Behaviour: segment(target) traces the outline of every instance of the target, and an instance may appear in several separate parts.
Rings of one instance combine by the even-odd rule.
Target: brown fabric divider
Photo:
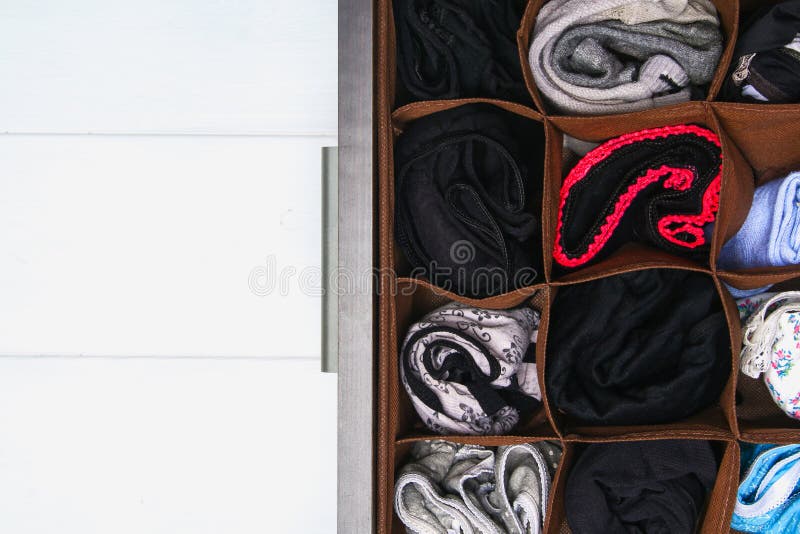
[[[542,116],[536,111],[522,104],[487,98],[466,98],[462,99],[426,101],[410,103],[396,109],[392,114],[393,123],[396,133],[400,134],[408,123],[433,113],[443,111],[467,104],[478,103],[485,103],[490,104],[535,121],[542,122]]]
[[[719,137],[722,146],[723,160],[723,177],[720,198],[720,206],[714,230],[712,241],[712,249],[710,257],[711,265],[715,267],[721,246],[737,233],[743,224],[749,212],[749,208],[752,203],[755,186],[755,179],[752,169],[735,143],[721,125],[713,109],[710,114],[710,118]]]
[[[396,78],[394,24],[390,0],[377,0],[374,9],[374,15],[376,31],[374,52],[375,64],[375,95],[374,116],[376,121],[377,215],[377,264],[381,272],[394,269],[394,259],[395,247],[393,235],[393,210],[394,200],[393,189],[390,185],[393,181],[393,133],[391,129],[391,112],[395,95]],[[377,396],[378,400],[375,443],[376,452],[375,483],[376,494],[374,500],[376,531],[382,534],[392,532],[404,532],[402,526],[394,519],[392,502],[396,459],[404,456],[404,450],[395,450],[393,438],[396,430],[389,427],[390,391],[390,383],[397,371],[390,366],[392,348],[396,346],[396,332],[393,301],[389,289],[390,281],[381,276],[379,280],[377,303],[378,311],[377,368]]]
[[[598,143],[624,134],[650,128],[681,124],[694,123],[710,129],[719,135],[708,112],[708,105],[703,102],[690,102],[682,104],[662,107],[649,110],[610,116],[561,116],[548,118],[561,132],[577,139]],[[567,172],[562,172],[562,177],[566,176]]]
[[[755,105],[724,103],[713,101],[727,72],[740,23],[738,1],[716,0],[727,44],[706,100],[634,113],[600,117],[547,116],[526,59],[534,18],[545,0],[529,0],[517,37],[525,82],[539,111],[520,104],[488,99],[467,99],[412,103],[395,110],[396,54],[391,0],[376,0],[376,89],[375,102],[377,157],[377,264],[380,268],[378,304],[379,321],[377,367],[378,396],[376,448],[376,531],[385,534],[405,531],[393,511],[393,490],[396,470],[416,440],[436,438],[422,425],[398,379],[398,351],[409,326],[425,313],[446,302],[455,301],[478,307],[504,309],[529,301],[542,311],[536,357],[544,408],[507,436],[440,436],[453,441],[493,446],[549,439],[560,440],[566,449],[554,481],[548,510],[545,533],[570,532],[564,520],[563,492],[567,476],[581,444],[590,442],[680,438],[716,441],[723,461],[699,532],[730,532],[730,520],[738,484],[739,450],[736,439],[761,443],[800,443],[800,423],[784,415],[771,399],[762,381],[750,379],[738,372],[741,331],[736,306],[722,282],[746,289],[777,282],[776,290],[800,288],[800,266],[717,272],[715,265],[721,245],[737,231],[747,215],[755,186],[800,168],[800,147],[793,132],[800,122],[800,105]],[[473,102],[485,102],[543,124],[545,135],[544,183],[541,213],[545,283],[486,299],[466,299],[440,289],[424,281],[401,278],[410,269],[394,240],[394,143],[408,123],[429,114]],[[731,336],[732,374],[718,404],[684,421],[661,425],[605,427],[576,426],[550,411],[544,380],[550,306],[562,286],[647,268],[670,268],[703,272],[714,279],[721,296]],[[569,167],[565,165],[564,135],[595,143],[641,129],[691,122],[699,123],[715,131],[721,138],[724,162],[722,192],[709,265],[703,265],[633,242],[599,263],[569,273],[553,276],[552,253],[560,185]],[[742,0],[743,11],[764,3],[759,0]]]
[[[785,175],[790,171],[800,169],[800,144],[796,141],[798,128],[800,124],[800,105],[769,105],[730,103],[715,103],[712,108],[722,127],[739,149],[744,157],[754,170],[757,186]]]
[[[545,377],[547,337],[549,329],[550,312],[554,298],[557,292],[557,288],[549,288],[545,293],[545,300],[544,305],[541,311],[539,331],[537,335],[536,355],[537,377],[542,395],[543,408],[550,428],[559,436],[561,436],[553,411],[549,403],[546,387]]]
[[[720,404],[725,414],[728,425],[733,431],[734,435],[738,435],[738,423],[736,411],[736,394],[739,378],[743,376],[739,371],[739,359],[742,343],[742,333],[738,310],[735,301],[719,280],[715,278],[715,283],[720,296],[728,325],[730,337],[732,361],[730,378],[720,398]]]
[[[676,268],[698,272],[711,273],[710,269],[684,258],[678,257],[666,252],[638,243],[628,243],[615,252],[608,258],[584,268],[562,275],[552,282],[552,285],[568,285],[624,273],[652,268]]]
[[[545,181],[543,189],[543,199],[541,220],[543,241],[543,260],[545,275],[545,280],[548,284],[553,281],[553,249],[552,245],[555,239],[556,225],[558,213],[559,191],[561,182],[551,177],[560,176],[563,156],[563,134],[549,121],[545,121],[545,160],[544,164],[545,174]]]
[[[709,87],[709,91],[706,100],[711,101],[715,100],[721,88],[731,63],[738,34],[740,25],[740,20],[738,16],[739,6],[739,0],[713,0],[718,11],[722,30],[725,41],[725,47],[722,54],[714,77]]]
[[[527,5],[522,18],[520,28],[517,34],[517,41],[522,71],[526,86],[533,99],[536,106],[540,112],[546,113],[546,107],[542,96],[537,89],[530,66],[528,58],[530,45],[530,41],[537,14],[546,0],[530,0]]]

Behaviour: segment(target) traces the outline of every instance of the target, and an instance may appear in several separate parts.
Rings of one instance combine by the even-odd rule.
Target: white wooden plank
[[[318,356],[320,346],[320,146],[335,143],[333,138],[14,136],[0,136],[0,287],[0,354],[54,354],[180,356]]]
[[[317,372],[317,362],[79,359],[0,359],[0,533],[29,534],[75,533],[86,534],[268,534],[335,533],[336,377]]]
[[[191,0],[34,0],[0,4],[0,132],[143,132],[154,133],[189,132],[197,133],[336,132],[336,2],[332,0],[313,2],[285,2],[254,0],[216,0],[199,2]]]

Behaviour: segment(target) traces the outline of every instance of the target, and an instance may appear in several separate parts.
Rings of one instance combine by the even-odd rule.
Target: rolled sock
[[[707,263],[710,248],[709,229],[715,220],[718,207],[722,168],[722,155],[718,137],[708,129],[695,125],[675,125],[629,133],[607,141],[584,156],[570,171],[561,186],[558,217],[553,254],[554,261],[562,268],[577,268],[601,259],[628,242],[643,242],[669,252]]]
[[[743,344],[741,352],[740,365],[741,371],[752,378],[758,378],[762,376],[767,390],[778,407],[791,418],[800,420],[800,292],[783,292],[775,294],[764,294],[757,297],[737,301],[741,316],[747,315],[743,328]],[[757,307],[753,313],[748,310]]]
[[[535,344],[538,334],[539,312],[529,308],[509,310],[483,310],[457,303],[451,303],[431,312],[409,329],[400,353],[400,379],[422,421],[432,430],[439,433],[476,434],[505,434],[516,426],[522,416],[528,415],[540,405],[541,393],[535,365]]]
[[[784,265],[797,265],[800,261],[800,172],[795,172],[784,178],[779,188],[776,200],[776,208],[781,207],[780,211],[776,210],[773,217],[769,241],[769,259],[772,266]]]
[[[717,48],[719,30],[715,25],[708,23],[696,23],[684,25],[668,22],[646,23],[629,26],[613,20],[587,25],[576,26],[564,32],[554,48],[552,65],[560,80],[587,88],[598,88],[606,91],[594,93],[598,98],[617,98],[625,95],[615,95],[613,88],[620,87],[627,91],[623,84],[635,83],[640,76],[640,70],[634,62],[620,60],[620,53],[624,53],[640,62],[643,66],[641,70],[657,72],[669,78],[670,82],[681,87],[706,83],[713,77],[716,64],[708,59],[709,54],[718,55]],[[715,50],[709,51],[699,48],[711,42],[715,43]],[[674,35],[682,35],[685,40],[677,40]]]
[[[715,8],[709,0],[682,0],[653,2],[648,0],[604,0],[589,2],[581,0],[551,0],[542,7],[535,23],[529,54],[529,61],[537,88],[556,112],[567,114],[596,114],[628,112],[687,101],[691,96],[691,87],[704,85],[711,81],[722,51],[722,40]]]
[[[475,533],[474,524],[469,510],[461,499],[450,495],[442,495],[440,485],[452,466],[455,455],[459,448],[457,444],[441,441],[416,443],[412,451],[413,461],[402,469],[395,486],[395,509],[402,522],[413,532],[425,532],[446,534],[455,531],[461,531],[465,533]]]
[[[493,503],[502,511],[498,514],[506,528],[506,532],[516,532],[524,534],[541,532],[545,518],[551,481],[561,454],[560,448],[550,442],[541,442],[534,444],[523,444],[498,447],[495,469],[496,487]]]
[[[440,440],[416,442],[410,452],[409,461],[399,470],[395,488],[395,509],[401,521],[412,533],[515,534],[541,534],[552,478],[561,456],[561,449],[556,443],[546,441],[498,447],[496,450],[474,445],[463,445]]]
[[[794,265],[800,263],[800,172],[793,172],[784,178],[771,181],[756,188],[751,208],[744,223],[737,233],[722,247],[718,260],[718,267],[727,270]]]

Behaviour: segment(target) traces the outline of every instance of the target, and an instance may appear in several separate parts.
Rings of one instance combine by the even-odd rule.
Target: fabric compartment
[[[402,278],[397,285],[396,304],[397,346],[391,387],[392,403],[390,426],[395,437],[481,435],[556,436],[548,423],[542,402],[536,356],[542,314],[546,313],[547,289],[543,286],[509,294],[480,304],[450,300],[433,286]]]
[[[736,227],[737,233],[719,243],[717,266],[720,277],[730,288],[735,297],[743,297],[759,289],[800,275],[800,211],[797,206],[800,195],[800,147],[793,132],[800,117],[800,106],[789,106],[719,103],[714,105],[714,114],[730,139],[738,148],[745,160],[753,168],[755,189],[745,219]]]
[[[752,182],[751,174],[738,155],[728,151],[736,149],[720,133],[714,119],[701,102],[625,115],[616,121],[594,118],[555,117],[552,122],[559,139],[549,139],[549,158],[552,164],[548,173],[549,211],[545,211],[552,244],[553,280],[557,283],[584,280],[634,267],[672,265],[684,268],[709,269],[716,233],[733,234],[728,228],[742,223],[746,215],[743,210],[722,212],[726,205],[736,206],[746,194],[738,184]]]
[[[544,131],[536,113],[521,106],[482,101],[411,104],[393,114],[396,136],[393,158],[393,225],[395,241],[395,267],[399,275],[427,280],[436,286],[466,298],[487,298],[544,282],[541,215],[544,166]]]
[[[710,444],[717,468],[712,481],[705,475],[704,497],[692,532],[729,533],[739,477],[739,438],[753,443],[800,444],[798,420],[788,417],[761,377],[755,380],[740,372],[743,331],[735,290],[800,291],[799,265],[724,268],[719,264],[724,246],[747,226],[756,190],[800,169],[800,148],[793,133],[800,120],[800,105],[754,105],[717,102],[736,42],[738,1],[714,0],[723,36],[720,61],[700,100],[610,116],[568,116],[555,112],[536,87],[528,60],[533,23],[546,0],[528,0],[515,36],[523,80],[532,102],[519,92],[413,96],[399,74],[415,61],[402,66],[397,29],[392,0],[377,1],[376,100],[378,160],[379,335],[378,340],[377,531],[381,534],[407,532],[394,510],[394,485],[415,444],[432,438],[491,448],[554,439],[563,445],[562,459],[554,475],[542,532],[572,533],[567,518],[569,479],[589,446],[658,440],[689,440]],[[602,143],[638,132],[685,125],[707,129],[717,137],[722,163],[715,219],[669,220],[661,234],[683,241],[702,238],[701,254],[682,254],[637,227],[587,263],[567,268],[555,260],[563,183],[582,158]],[[711,343],[723,369],[712,364],[700,375],[720,378],[695,388],[704,398],[687,411],[676,408],[682,401],[695,399],[695,392],[668,394],[661,404],[672,415],[648,422],[627,414],[607,425],[585,420],[563,410],[550,394],[548,367],[557,356],[550,343],[574,342],[600,324],[608,334],[593,341],[593,353],[613,345],[614,324],[628,307],[614,303],[622,289],[605,296],[577,298],[574,317],[559,312],[559,298],[581,286],[658,270],[686,277],[668,297],[652,286],[627,317],[649,316],[616,352],[646,354],[648,342],[664,338],[661,349],[669,353],[686,341]],[[663,215],[702,215],[709,176],[676,164],[677,159],[639,168],[653,183],[637,192],[676,194],[692,193],[696,208],[661,212],[649,220],[657,233]],[[424,365],[432,367],[412,401],[400,367],[409,330],[419,332],[432,325],[451,328],[443,337],[435,329],[418,334],[419,348],[433,346]],[[427,34],[456,44],[466,20],[447,20],[459,3],[412,0],[427,19]],[[430,258],[459,273],[491,265],[504,272],[497,287],[459,285],[459,280],[431,276]],[[518,309],[528,305],[540,310],[534,355],[521,348],[531,315]],[[474,74],[491,75],[510,57],[505,47],[502,62],[474,46],[469,51],[486,70]],[[524,408],[534,369],[520,373],[520,362],[534,366],[542,403],[528,413]],[[788,186],[777,197],[785,208],[781,216],[792,230],[794,211]],[[589,214],[617,204],[608,199],[621,191],[593,188],[601,198]],[[520,286],[509,282],[509,275],[532,265],[537,275]],[[441,73],[419,62],[420,74],[430,74],[443,88],[453,81],[435,78]],[[714,328],[697,328],[703,309],[714,315]],[[426,401],[447,416],[430,425]],[[775,257],[792,255],[793,229]],[[411,193],[398,187],[400,174],[419,185]],[[463,329],[475,336],[464,347],[453,333]],[[495,328],[511,332],[483,340],[480,335]],[[468,402],[442,391],[453,383]],[[748,236],[762,236],[764,223],[748,228]],[[675,377],[686,365],[665,370],[662,377]],[[748,13],[764,3],[742,0]],[[497,354],[500,367],[488,363],[487,355]],[[448,149],[437,147],[443,139],[456,142]],[[494,417],[510,413],[506,406],[517,410],[517,417]],[[447,317],[430,316],[444,305]],[[436,62],[460,66],[453,57]],[[463,118],[479,110],[484,118]],[[778,213],[762,209],[762,218]],[[476,405],[487,414],[475,416]],[[789,318],[777,324],[788,329]],[[637,207],[635,194],[628,207]],[[659,174],[665,164],[673,170]],[[697,196],[691,185],[702,186]]]
[[[554,296],[550,311],[544,366],[544,391],[549,409],[561,433],[566,439],[701,430],[726,435],[731,413],[732,354],[728,317],[712,277],[706,274],[676,269],[645,269],[553,289]],[[604,303],[605,307],[586,307],[587,302]]]
[[[715,100],[727,71],[735,41],[738,2],[699,0],[644,6],[636,0],[617,0],[584,5],[574,0],[534,0],[528,3],[517,37],[525,80],[537,106],[546,115],[561,116],[613,115],[685,103],[691,100]]]
[[[800,443],[800,414],[791,415],[788,411],[800,402],[794,399],[800,396],[800,376],[795,373],[795,354],[800,352],[796,346],[800,341],[800,327],[795,328],[800,318],[790,309],[781,316],[770,317],[784,302],[778,302],[765,312],[765,327],[758,328],[759,324],[753,322],[753,333],[749,336],[756,345],[762,340],[770,349],[770,355],[764,367],[768,372],[757,377],[749,376],[742,371],[743,352],[741,343],[737,361],[739,365],[737,380],[736,407],[738,430],[743,439],[749,441],[777,443]],[[765,305],[770,298],[789,292],[800,291],[800,277],[774,284],[767,292],[735,300],[743,329],[748,325],[747,321]],[[765,378],[772,383],[767,385]]]
[[[621,530],[589,530],[581,528],[587,513],[592,514],[596,525],[625,525],[625,517],[636,517],[633,523],[650,524],[651,530],[638,530],[644,532],[728,532],[734,504],[739,461],[738,446],[733,441],[710,440],[697,436],[687,439],[678,435],[678,439],[637,440],[597,443],[567,443],[555,492],[548,533],[579,534],[586,532],[608,532]],[[616,471],[629,473],[628,477],[592,487],[585,484],[595,474],[606,471],[612,475]],[[633,524],[629,524],[630,531],[638,531]],[[617,461],[624,462],[618,466],[611,465]],[[651,498],[662,494],[660,499]],[[667,526],[662,520],[670,521]]]
[[[495,438],[485,437],[448,440],[404,440],[395,446],[396,457],[393,524],[395,531],[432,531],[443,528],[462,532],[527,533],[540,533],[544,531],[553,501],[554,481],[560,468],[563,446],[557,441],[526,438]]]

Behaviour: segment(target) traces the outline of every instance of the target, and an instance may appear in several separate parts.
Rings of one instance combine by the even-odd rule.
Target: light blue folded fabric
[[[718,259],[718,267],[727,270],[792,265],[800,263],[800,172],[793,172],[782,179],[774,180],[756,188],[752,205],[745,222],[736,235],[723,246]]]
[[[744,532],[780,534],[797,533],[800,529],[800,471],[800,445],[771,446],[742,444],[742,466],[746,470],[739,487],[731,527],[736,530]]]
[[[723,283],[735,300],[755,296],[765,292],[770,289],[773,285],[769,285],[753,289],[740,289],[723,282]]]
[[[717,262],[719,268],[725,270],[736,270],[760,267],[773,267],[800,264],[800,172],[796,171],[781,179],[771,181],[755,189],[752,206],[744,223],[737,233],[722,248]],[[727,285],[734,298],[742,298],[755,295],[765,291],[772,286],[766,286],[754,289],[740,289]]]

